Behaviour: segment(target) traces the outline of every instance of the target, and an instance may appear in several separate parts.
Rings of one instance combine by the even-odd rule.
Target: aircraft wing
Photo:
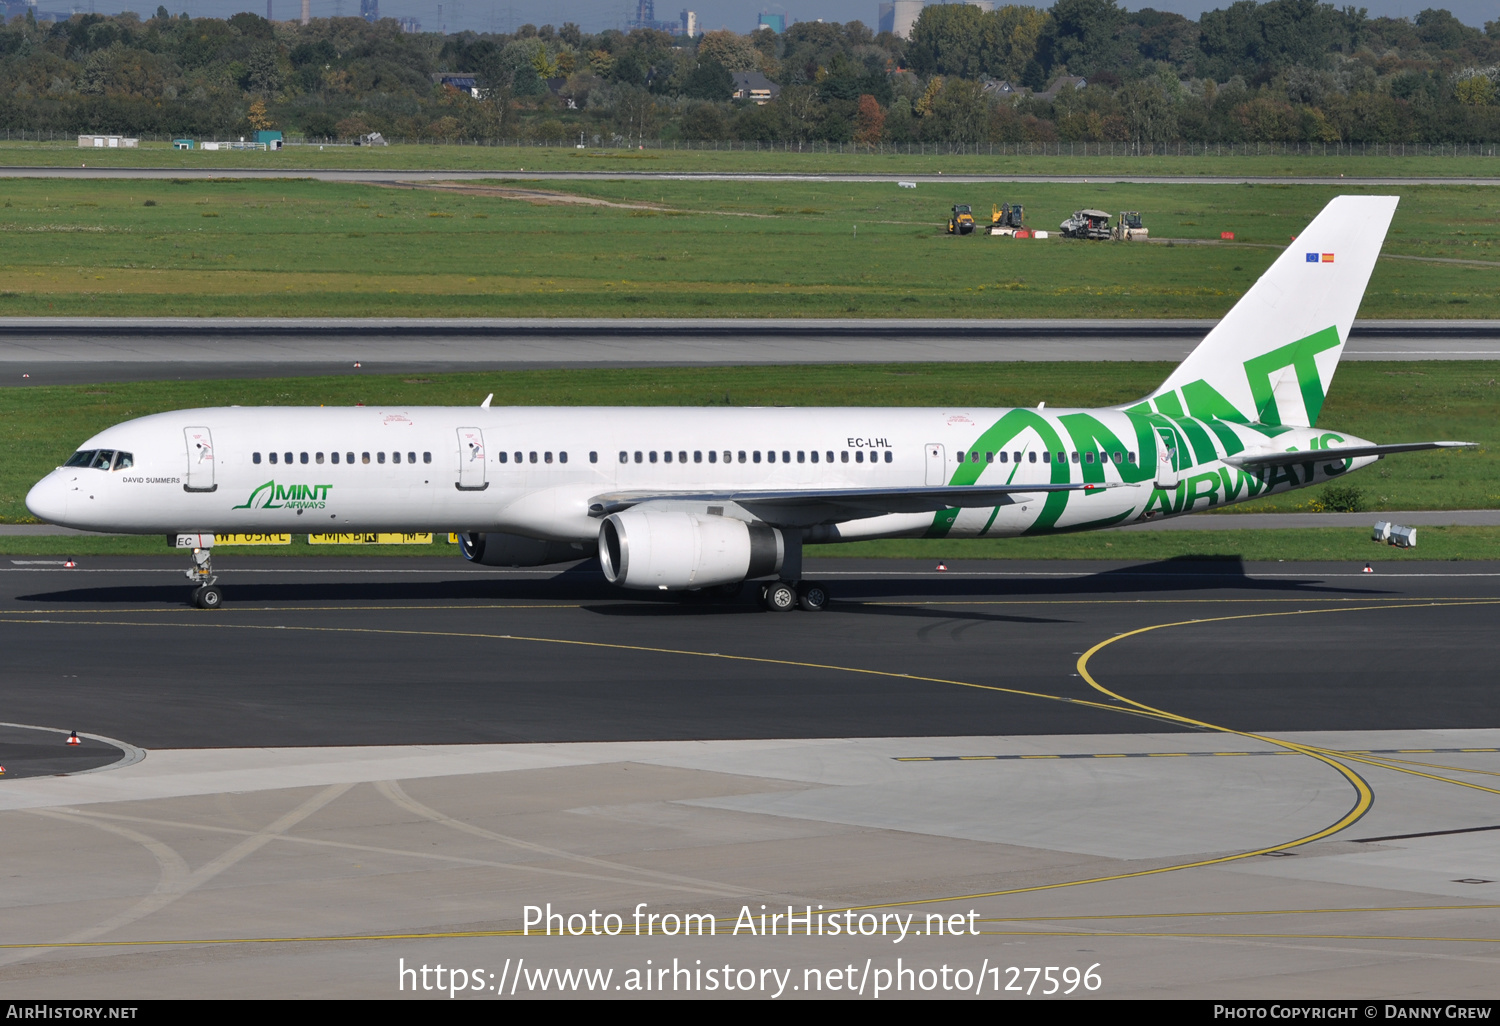
[[[1008,505],[1050,492],[1088,492],[1123,486],[1119,483],[1073,483],[990,486],[935,486],[900,488],[844,489],[805,489],[774,491],[690,491],[618,492],[599,495],[590,500],[589,515],[601,518],[636,506],[687,503],[733,503],[770,524],[793,526],[805,526],[898,513],[922,513],[954,508]]]
[[[1311,462],[1321,462],[1332,459],[1387,455],[1396,453],[1437,449],[1474,448],[1478,443],[1453,441],[1432,441],[1426,442],[1337,447],[1313,450],[1247,453],[1222,458],[1225,464],[1242,468],[1281,466]]]

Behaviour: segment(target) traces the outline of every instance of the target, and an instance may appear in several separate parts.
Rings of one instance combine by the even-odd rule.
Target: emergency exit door
[[[457,485],[459,490],[481,491],[487,488],[486,471],[487,456],[481,429],[473,427],[463,427],[456,430],[459,450],[459,478]]]
[[[946,465],[945,447],[941,444],[935,443],[928,443],[925,448],[926,469],[925,484],[929,486],[941,486],[946,484],[948,479],[948,469]]]

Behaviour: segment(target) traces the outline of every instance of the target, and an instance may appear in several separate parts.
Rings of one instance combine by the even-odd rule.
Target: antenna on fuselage
[[[480,408],[489,408],[493,397],[493,393],[489,393],[480,405]]]

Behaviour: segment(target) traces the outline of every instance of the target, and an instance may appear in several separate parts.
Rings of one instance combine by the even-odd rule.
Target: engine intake
[[[465,533],[458,536],[462,554],[469,561],[488,566],[505,567],[529,567],[576,561],[591,555],[583,543],[548,541],[510,534],[492,533]]]
[[[786,547],[780,531],[763,524],[753,524],[731,518],[690,513],[631,509],[611,515],[603,520],[599,536],[599,556],[607,580],[627,588],[680,590],[704,588],[774,574],[781,568]]]

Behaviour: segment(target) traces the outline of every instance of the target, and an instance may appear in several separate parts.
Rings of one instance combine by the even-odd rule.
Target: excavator
[[[1023,205],[1007,203],[992,207],[992,221],[986,228],[986,235],[1015,236],[1025,231]]]

